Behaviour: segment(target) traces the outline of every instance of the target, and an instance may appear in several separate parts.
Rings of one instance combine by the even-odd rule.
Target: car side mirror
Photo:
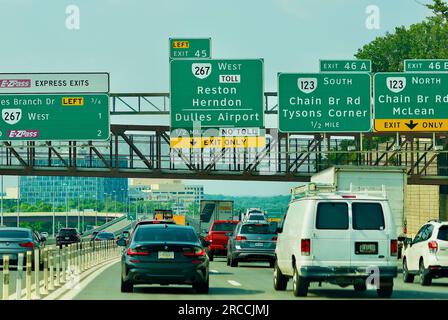
[[[405,242],[407,238],[408,237],[402,236],[400,236],[396,239],[401,242]]]
[[[122,247],[126,246],[126,239],[122,238],[121,238],[116,241],[116,242],[118,246],[124,246]]]
[[[283,229],[282,227],[279,227],[276,229],[277,233],[282,233]]]
[[[226,236],[232,236],[233,233],[232,232],[228,232],[227,231]]]

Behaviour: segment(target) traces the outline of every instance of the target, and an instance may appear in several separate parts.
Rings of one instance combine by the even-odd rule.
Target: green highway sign
[[[169,38],[169,45],[170,59],[207,59],[211,58],[211,38]]]
[[[303,132],[368,132],[371,128],[371,96],[370,75],[366,73],[280,73],[278,77],[279,127],[280,132],[298,133]]]
[[[448,59],[404,59],[404,71],[407,72],[448,72]]]
[[[371,60],[359,59],[361,60],[320,60],[320,72],[371,72]]]
[[[178,60],[174,59],[170,63],[171,76],[170,81],[171,130],[184,129],[190,133],[199,132],[197,128],[264,128],[263,105],[263,60],[259,59],[243,60]]]
[[[376,132],[419,131],[427,132],[442,131],[448,131],[448,108],[446,107],[448,103],[448,73],[377,73],[374,77],[374,107],[375,111],[374,128]]]
[[[109,139],[110,128],[109,111],[109,98],[107,94],[26,94],[0,95],[0,102],[2,121],[0,121],[0,140],[4,141],[15,140],[99,140],[103,141]]]

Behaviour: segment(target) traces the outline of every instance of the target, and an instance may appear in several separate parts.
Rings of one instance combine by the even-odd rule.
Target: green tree
[[[386,72],[403,71],[403,59],[441,59],[448,58],[448,7],[447,3],[441,0],[433,0],[433,4],[424,5],[433,11],[433,16],[427,18],[423,21],[412,25],[407,28],[403,26],[395,28],[395,32],[391,33],[387,32],[385,36],[378,37],[358,50],[354,57],[361,59],[368,59],[372,60],[372,72]]]

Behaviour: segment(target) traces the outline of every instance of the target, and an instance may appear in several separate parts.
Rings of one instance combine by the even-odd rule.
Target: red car
[[[205,239],[210,242],[209,251],[209,260],[212,261],[215,255],[221,255],[226,256],[227,252],[227,245],[229,238],[233,233],[237,224],[239,223],[239,221],[231,220],[217,220],[212,223],[209,232]]]

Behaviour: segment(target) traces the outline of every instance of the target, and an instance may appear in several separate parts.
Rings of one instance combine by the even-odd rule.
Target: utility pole
[[[1,175],[1,199],[0,203],[1,219],[0,223],[3,227],[4,222],[3,219],[3,189],[4,191],[3,184],[3,175]]]
[[[19,205],[20,191],[20,187],[19,176],[17,176],[17,227],[20,227],[20,221],[19,212],[20,210]]]

